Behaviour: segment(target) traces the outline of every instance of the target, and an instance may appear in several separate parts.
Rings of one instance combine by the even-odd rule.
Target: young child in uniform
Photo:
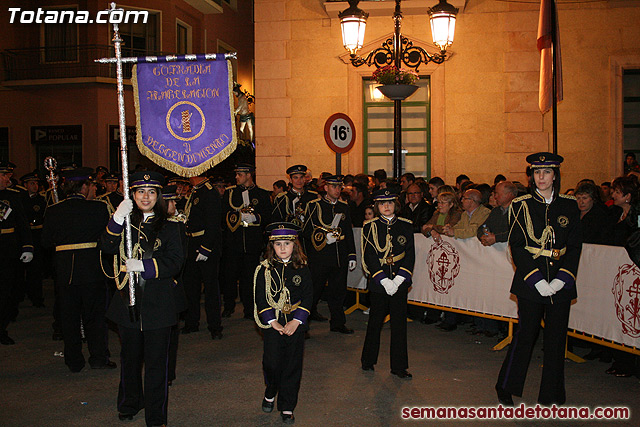
[[[263,331],[264,352],[263,357],[263,368],[266,387],[261,410],[269,413],[273,411],[275,398],[278,397],[277,407],[285,424],[293,424],[295,420],[293,413],[296,406],[302,373],[305,332],[308,328],[307,320],[313,301],[313,289],[311,276],[302,247],[298,238],[299,227],[291,223],[279,222],[266,227],[270,235],[264,259],[256,269],[254,279],[255,321]]]

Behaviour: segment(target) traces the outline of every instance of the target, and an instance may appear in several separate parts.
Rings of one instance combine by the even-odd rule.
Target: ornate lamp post
[[[444,0],[439,0],[438,4],[429,10],[432,32],[433,42],[441,51],[432,55],[419,46],[414,46],[412,42],[401,34],[402,14],[400,6],[401,0],[395,0],[395,10],[393,17],[395,30],[393,37],[386,40],[381,47],[373,50],[364,58],[357,55],[357,51],[363,46],[366,23],[369,14],[358,8],[359,0],[349,0],[350,7],[339,14],[342,29],[343,43],[346,50],[350,52],[350,60],[353,66],[358,67],[366,64],[368,66],[374,65],[379,68],[389,65],[394,65],[399,69],[403,64],[417,72],[420,65],[432,62],[438,64],[442,63],[447,59],[446,52],[447,47],[453,42],[457,9]],[[394,104],[394,142],[393,157],[394,169],[393,174],[396,179],[401,175],[402,168],[401,111],[401,102],[414,92],[402,96],[393,98]]]

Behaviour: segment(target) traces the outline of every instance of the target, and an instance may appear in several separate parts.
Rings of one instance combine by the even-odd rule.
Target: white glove
[[[196,262],[206,261],[208,260],[208,256],[204,255],[199,253],[196,258]]]
[[[247,223],[254,223],[256,220],[256,218],[254,214],[248,213],[241,213],[241,221]]]
[[[351,271],[355,270],[356,266],[357,266],[357,262],[354,260],[350,260],[348,266],[349,271]]]
[[[33,259],[33,253],[29,252],[24,252],[21,254],[20,261],[22,261],[24,263],[28,263],[32,261]]]
[[[535,287],[541,296],[545,297],[550,296],[555,294],[556,292],[549,284],[546,280],[543,279],[536,283]]]
[[[133,208],[133,200],[129,199],[124,199],[118,206],[112,217],[117,224],[122,225],[126,217],[132,212]]]
[[[395,284],[398,289],[399,287],[406,279],[405,277],[397,275],[397,276],[394,277],[393,281]]]
[[[556,293],[561,290],[565,286],[565,282],[560,280],[556,278],[552,280],[549,285]]]
[[[140,260],[130,258],[126,260],[126,266],[127,272],[143,272],[144,270],[144,266],[142,261]]]
[[[333,233],[327,233],[326,238],[327,244],[330,244],[328,245],[335,243],[337,239],[336,238]]]
[[[383,279],[382,279],[380,283],[384,287],[386,292],[389,296],[393,296],[396,292],[397,290],[397,286],[391,279],[385,278]]]

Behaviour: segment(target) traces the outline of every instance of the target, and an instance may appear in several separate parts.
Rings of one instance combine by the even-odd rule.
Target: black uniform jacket
[[[193,187],[185,208],[187,235],[198,240],[193,240],[197,243],[195,250],[202,255],[209,256],[212,254],[219,256],[221,253],[221,241],[222,237],[221,222],[222,213],[221,200],[220,195],[207,178],[206,180]],[[188,257],[192,257],[195,255],[191,252]]]
[[[509,212],[510,235],[509,240],[513,261],[516,267],[511,290],[517,297],[541,303],[549,303],[571,300],[577,297],[575,281],[582,247],[582,236],[579,210],[574,197],[565,195],[555,196],[549,206],[539,193],[523,195],[513,200]],[[555,278],[565,282],[565,287],[550,297],[542,297],[535,287],[536,283],[543,279],[550,283]],[[546,227],[548,237],[545,242],[539,242]],[[546,251],[535,257],[541,247]],[[532,229],[533,235],[529,235]]]
[[[55,247],[55,269],[57,280],[60,285],[71,284],[81,284],[95,282],[104,283],[104,275],[101,268],[99,251],[97,245],[101,235],[110,219],[106,204],[102,201],[86,200],[82,194],[72,194],[66,199],[49,207],[46,212],[42,240],[43,247]]]
[[[272,216],[272,222],[279,222],[286,221],[291,222],[301,227],[304,225],[305,217],[304,213],[308,203],[318,198],[318,193],[314,191],[308,190],[300,195],[292,190],[278,194],[274,202],[274,206]],[[293,202],[296,198],[300,199],[296,202],[296,210],[293,209]]]
[[[413,224],[414,233],[420,233],[422,226],[428,222],[431,218],[433,216],[434,210],[433,206],[431,204],[427,203],[425,199],[422,199],[412,211],[409,203],[407,203],[403,206],[399,215],[404,218],[411,220]]]
[[[230,249],[235,252],[248,253],[258,253],[262,251],[265,242],[264,237],[264,229],[271,221],[272,206],[269,192],[254,185],[249,188],[241,186],[232,186],[226,189],[222,199],[222,206],[224,214],[223,225],[224,244],[226,249]],[[256,222],[244,224],[241,220],[241,213],[240,211],[243,206],[242,192],[248,189],[250,205],[256,218]]]
[[[310,270],[306,265],[296,270],[290,262],[285,264],[279,260],[272,263],[264,259],[256,269],[254,287],[256,309],[261,321],[266,324],[271,320],[276,320],[283,326],[289,321],[296,319],[302,322],[301,330],[308,330],[307,320],[313,301],[313,285]],[[267,292],[271,292],[274,301],[279,301],[282,285],[289,290],[291,307],[296,307],[289,313],[277,313],[275,308],[269,305],[267,298]],[[267,289],[265,277],[268,270],[271,277],[270,289]]]
[[[176,222],[166,221],[159,231],[154,230],[154,219],[153,215],[137,227],[132,225],[131,232],[134,245],[139,243],[142,253],[134,256],[143,261],[144,271],[138,275],[139,280],[136,289],[136,302],[140,310],[139,321],[131,322],[128,312],[128,285],[123,290],[121,297],[117,296],[113,298],[107,313],[109,319],[122,326],[144,330],[151,330],[175,325],[177,321],[177,310],[173,288],[178,284],[174,277],[179,274],[185,259],[180,228],[180,224]],[[103,233],[100,245],[102,251],[111,254],[119,254],[121,241],[124,227],[111,219]],[[124,273],[120,273],[120,280],[124,279]]]
[[[336,203],[332,203],[323,196],[307,204],[306,218],[303,230],[303,237],[311,244],[307,245],[307,254],[313,263],[317,260],[324,264],[340,266],[346,265],[349,260],[356,261],[356,254],[349,205],[339,199]],[[336,214],[342,216],[338,225],[339,236],[334,244],[326,244],[326,238],[333,220]]]
[[[369,290],[373,292],[386,293],[385,289],[380,283],[383,278],[393,279],[397,274],[406,278],[400,287],[408,289],[412,282],[412,276],[415,260],[414,234],[411,221],[397,216],[390,220],[381,216],[364,222],[362,234],[363,262],[371,278]],[[390,248],[385,257],[385,248]],[[390,240],[387,236],[391,236]]]
[[[22,252],[33,252],[34,248],[32,242],[32,238],[27,218],[22,204],[23,198],[22,194],[17,190],[10,188],[4,190],[0,190],[0,215],[3,216],[10,208],[11,210],[6,219],[0,219],[0,242],[2,245],[2,249],[1,253],[19,258]]]
[[[118,191],[115,191],[103,194],[95,198],[98,200],[102,200],[107,204],[110,214],[113,214],[119,205],[124,199],[124,196]]]

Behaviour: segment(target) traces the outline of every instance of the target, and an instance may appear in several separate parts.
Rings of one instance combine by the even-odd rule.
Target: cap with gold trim
[[[286,170],[287,174],[291,176],[291,175],[298,174],[306,174],[308,168],[304,165],[295,165],[290,167]]]
[[[16,165],[13,163],[9,161],[0,161],[0,173],[13,173],[13,169],[14,170]]]
[[[267,233],[269,233],[269,241],[282,240],[295,240],[298,236],[298,232],[300,231],[300,227],[292,223],[288,222],[276,222],[267,226],[266,229]]]
[[[563,157],[557,154],[552,153],[548,152],[538,152],[530,155],[526,157],[526,161],[530,164],[531,168],[559,168],[564,159]]]
[[[162,188],[165,180],[163,175],[161,173],[153,171],[142,171],[132,174],[130,182],[130,189],[145,188],[145,187]]]
[[[239,163],[235,165],[234,172],[243,172],[245,173],[254,172],[256,168],[255,167],[254,165],[247,163]]]
[[[392,201],[396,200],[398,196],[394,193],[387,189],[380,189],[373,193],[372,197],[373,201],[378,202],[388,201]]]

